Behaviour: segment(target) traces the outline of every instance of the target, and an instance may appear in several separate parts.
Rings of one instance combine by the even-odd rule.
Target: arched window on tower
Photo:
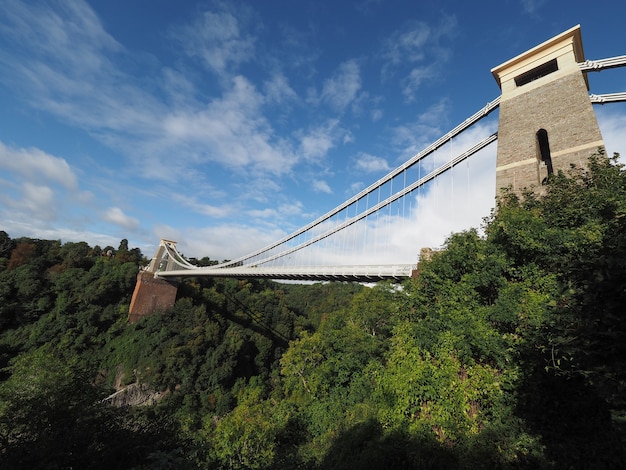
[[[551,158],[550,149],[547,130],[541,129],[536,133],[539,150],[539,157],[541,161],[546,165],[547,171],[547,177],[540,182],[544,185],[553,174],[553,167]]]

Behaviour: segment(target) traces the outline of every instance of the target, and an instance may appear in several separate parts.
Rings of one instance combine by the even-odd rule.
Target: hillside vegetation
[[[542,196],[505,194],[482,228],[451,235],[444,248],[419,266],[419,276],[399,284],[381,283],[372,288],[346,283],[295,285],[264,281],[188,279],[180,286],[176,306],[129,326],[126,318],[138,268],[146,259],[123,239],[118,249],[0,235],[0,468],[259,469],[432,469],[619,468],[624,461],[626,410],[626,173],[617,160],[600,154],[590,158],[588,169],[553,176]],[[108,396],[131,385],[152,394],[154,405],[113,407]]]

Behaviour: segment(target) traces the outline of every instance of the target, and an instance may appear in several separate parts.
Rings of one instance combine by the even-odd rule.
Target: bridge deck
[[[156,277],[194,277],[198,276],[209,277],[259,278],[263,278],[279,280],[328,281],[343,281],[374,282],[388,279],[393,280],[400,280],[410,277],[417,265],[369,265],[335,266],[266,267],[244,267],[222,268],[208,267],[193,269],[162,271],[155,274]]]

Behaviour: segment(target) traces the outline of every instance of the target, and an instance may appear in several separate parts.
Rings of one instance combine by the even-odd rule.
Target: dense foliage
[[[479,234],[475,229],[451,236],[444,249],[420,264],[418,277],[399,284],[381,283],[372,288],[351,284],[293,285],[254,281],[187,279],[180,287],[175,307],[128,326],[127,310],[142,254],[122,240],[118,249],[11,237],[0,231],[0,465],[4,468],[177,468],[269,469],[426,468],[619,468],[624,460],[626,405],[625,396],[626,210],[626,173],[616,160],[599,155],[590,158],[588,170],[574,169],[567,175],[555,175],[541,193],[505,194]],[[157,405],[114,407],[106,396],[133,384],[155,393]]]

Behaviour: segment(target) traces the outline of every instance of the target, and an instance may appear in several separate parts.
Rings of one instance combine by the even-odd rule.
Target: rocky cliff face
[[[168,392],[168,391],[159,392],[152,389],[146,384],[137,383],[133,383],[121,389],[104,400],[110,404],[117,407],[132,406],[138,406],[153,405],[159,402]]]
[[[135,379],[134,383],[124,386],[123,383],[123,367],[121,363],[117,368],[116,376],[113,384],[116,392],[109,396],[103,400],[113,406],[119,407],[130,406],[147,406],[154,405],[170,392],[168,390],[160,392],[153,389],[147,384],[141,383],[134,370]]]

